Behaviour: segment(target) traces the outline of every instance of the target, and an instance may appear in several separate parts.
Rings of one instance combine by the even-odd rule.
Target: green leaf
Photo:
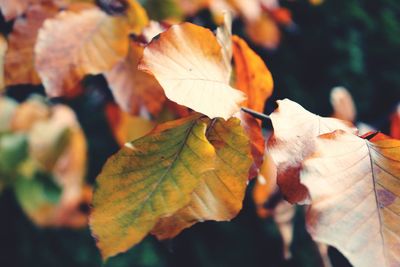
[[[207,137],[216,150],[217,156],[215,164],[215,170],[211,170],[203,174],[200,184],[192,194],[192,198],[191,203],[170,217],[162,218],[151,232],[161,239],[171,238],[179,234],[182,230],[191,226],[196,223],[208,220],[227,221],[235,217],[241,209],[247,185],[249,169],[253,163],[250,148],[250,142],[240,122],[237,118],[232,118],[227,121],[220,119],[215,119],[210,125],[207,131]]]
[[[104,259],[125,251],[142,240],[152,229],[160,218],[170,216],[191,202],[191,194],[199,184],[202,174],[214,168],[215,156],[215,150],[205,136],[207,125],[198,113],[189,117],[160,125],[149,134],[127,145],[108,160],[97,180],[97,186],[93,199],[93,207],[90,223],[93,234],[96,238]]]
[[[17,172],[18,165],[22,163],[26,158],[28,154],[28,146],[26,134],[18,133],[16,134],[8,134],[0,136],[0,176],[9,179]]]

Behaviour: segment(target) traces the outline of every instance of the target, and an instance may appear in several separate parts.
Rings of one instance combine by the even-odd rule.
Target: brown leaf
[[[21,84],[40,84],[41,82],[34,67],[34,48],[39,30],[46,19],[55,16],[59,9],[52,5],[40,5],[36,4],[29,7],[24,17],[20,17],[16,19],[12,32],[9,36],[9,48],[7,51],[5,61],[5,81],[7,86]]]
[[[47,20],[39,33],[35,49],[35,65],[47,93],[50,97],[63,96],[72,96],[79,93],[79,86],[80,82],[85,75],[102,73],[109,70],[127,55],[129,46],[129,42],[128,35],[130,31],[130,27],[124,16],[111,17],[96,7],[91,5],[81,5],[77,8],[73,7],[69,10],[59,13],[55,18]]]
[[[141,108],[146,108],[152,115],[158,115],[162,108],[165,100],[165,96],[163,90],[155,78],[149,74],[137,69],[139,61],[143,55],[144,47],[135,41],[131,41],[130,44],[129,54],[123,61],[114,66],[112,70],[105,73],[105,76],[117,103],[120,105],[123,110],[133,115],[139,115]]]
[[[281,38],[281,33],[279,28],[276,22],[268,14],[264,14],[256,20],[250,22],[246,24],[246,32],[251,41],[258,45],[262,46],[269,49],[275,49],[279,45]]]
[[[13,117],[12,122],[12,130],[18,132],[27,132],[31,130],[32,126],[38,122],[47,120],[50,116],[50,109],[43,101],[43,99],[32,98],[18,106]]]
[[[273,136],[269,139],[268,146],[269,150],[278,170],[278,184],[285,198],[291,203],[295,203],[309,201],[307,189],[299,182],[299,175],[303,160],[314,153],[316,137],[321,134],[331,132],[337,129],[341,129],[354,134],[358,131],[347,123],[333,118],[324,118],[311,113],[306,110],[298,104],[287,99],[278,101],[278,109],[273,112],[270,116],[274,130]]]
[[[389,267],[400,266],[400,164],[400,140],[390,139],[380,136],[377,141],[369,141],[339,130],[332,133],[321,135],[316,141],[316,147],[314,155],[304,162],[304,168],[301,174],[301,181],[308,189],[313,203],[307,215],[307,227],[314,240],[334,246],[345,255],[354,266],[371,267],[380,266]]]
[[[391,117],[390,134],[393,138],[400,139],[400,104],[399,104],[396,109],[394,113],[393,113]]]
[[[0,34],[0,92],[2,92],[4,90],[5,86],[4,71],[5,55],[8,48],[7,40],[5,39],[3,35]]]

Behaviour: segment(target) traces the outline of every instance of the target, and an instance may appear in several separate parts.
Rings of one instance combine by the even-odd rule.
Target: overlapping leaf
[[[215,158],[215,149],[209,142],[205,135],[207,124],[199,120],[198,114],[183,119],[167,123],[159,126],[148,135],[128,144],[119,152],[108,160],[101,174],[97,179],[97,188],[94,195],[93,202],[94,207],[91,217],[91,228],[97,240],[97,244],[101,251],[104,259],[124,251],[141,241],[152,229],[160,218],[170,216],[191,202],[191,194],[199,185],[202,174],[212,169]]]
[[[278,101],[279,108],[270,115],[274,130],[273,136],[270,139],[268,145],[272,157],[278,169],[278,184],[285,197],[289,202],[294,203],[308,201],[308,196],[307,189],[299,183],[299,174],[303,160],[314,152],[315,146],[315,140],[320,134],[327,133],[340,129],[354,134],[357,130],[347,123],[333,118],[323,118],[309,112],[298,104],[287,99]]]
[[[304,162],[304,169],[301,173],[301,182],[308,188],[312,201],[312,205],[307,217],[308,230],[315,240],[334,246],[340,250],[350,261],[354,266],[371,267],[379,266],[392,267],[400,265],[400,164],[400,141],[383,137],[375,138],[372,142],[342,131],[336,131],[332,133],[321,135],[316,141],[315,155]]]
[[[243,93],[229,86],[230,75],[229,70],[224,63],[222,49],[215,36],[208,29],[188,23],[184,23],[180,25],[174,25],[166,31],[160,34],[158,38],[153,40],[145,49],[143,59],[139,67],[153,74],[163,88],[167,97],[173,101],[186,106],[204,114],[211,118],[220,117],[227,119],[240,110],[240,104],[246,99]]]
[[[138,64],[143,54],[144,47],[140,44],[130,40],[130,47],[128,56],[121,62],[114,66],[112,70],[106,73],[105,76],[116,101],[123,110],[134,115],[138,115],[141,109],[145,107],[151,114],[157,115],[161,110],[165,100],[165,96],[163,90],[155,78],[147,73],[138,69]]]
[[[273,80],[270,72],[261,58],[252,50],[249,47],[244,40],[237,36],[232,36],[233,44],[233,54],[235,65],[236,83],[236,87],[242,91],[247,95],[247,101],[243,104],[247,107],[256,111],[263,113],[266,99],[272,94],[273,88]]]
[[[58,8],[50,4],[34,5],[29,8],[24,17],[20,17],[16,20],[9,38],[9,47],[6,54],[5,63],[6,85],[27,84],[40,84],[41,82],[35,69],[34,64],[34,48],[39,30],[43,23],[46,19],[54,16],[58,12]]]
[[[129,44],[128,35],[131,29],[124,16],[119,16],[111,17],[96,7],[91,5],[82,5],[62,12],[53,19],[47,20],[42,28],[39,32],[38,39],[35,49],[35,65],[41,79],[48,95],[52,97],[66,95],[75,95],[79,90],[79,83],[84,76],[90,74],[98,74],[110,70],[113,66],[127,55]]]
[[[226,122],[220,119],[215,119],[211,123],[207,131],[207,137],[211,144],[215,147],[217,156],[215,164],[215,169],[204,173],[198,186],[195,191],[191,194],[191,200],[190,204],[169,217],[162,218],[151,232],[160,239],[172,238],[178,234],[184,229],[189,227],[198,222],[202,222],[208,220],[225,221],[230,220],[236,216],[241,209],[247,183],[248,175],[248,171],[252,162],[250,151],[249,140],[240,124],[239,119],[231,119]]]

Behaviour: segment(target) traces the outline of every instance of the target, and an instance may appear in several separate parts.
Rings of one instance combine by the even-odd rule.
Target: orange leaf
[[[5,63],[6,85],[29,84],[40,84],[41,82],[34,67],[34,48],[39,30],[42,26],[43,22],[47,19],[54,16],[58,12],[58,8],[52,5],[46,5],[33,5],[29,7],[26,13],[26,16],[17,18],[14,25],[13,30],[9,37],[9,47],[6,54]]]
[[[248,98],[244,105],[249,108],[262,113],[264,110],[264,104],[268,97],[272,94],[273,88],[273,80],[270,72],[261,58],[252,50],[248,46],[245,41],[237,36],[232,36],[233,46],[233,55],[235,64],[236,80],[236,87],[245,93]]]
[[[400,103],[397,107],[396,111],[392,114],[391,118],[390,133],[393,138],[400,139]]]
[[[370,267],[381,266],[387,267],[400,266],[400,164],[400,140],[387,139],[371,142],[342,131],[336,131],[332,133],[321,135],[316,141],[316,147],[314,156],[304,162],[304,168],[301,174],[301,181],[308,189],[313,203],[307,215],[307,229],[315,240],[334,246],[342,252],[354,266]]]
[[[154,77],[142,71],[137,68],[139,61],[143,55],[144,48],[138,42],[131,41],[129,53],[126,59],[114,66],[112,70],[105,73],[106,79],[117,102],[124,111],[137,116],[142,108],[146,108],[151,114],[156,115],[161,111],[165,100],[165,96],[162,88]]]
[[[264,14],[256,20],[246,23],[246,32],[249,38],[256,44],[264,47],[270,49],[275,49],[279,44],[281,39],[281,35],[280,30],[277,24],[271,17],[266,14]]]
[[[309,112],[298,104],[287,99],[278,101],[278,109],[273,112],[270,116],[274,130],[273,136],[269,139],[268,146],[269,150],[278,170],[278,184],[284,196],[289,202],[294,203],[308,201],[308,194],[307,190],[299,181],[299,174],[303,160],[314,153],[316,137],[321,134],[331,132],[337,129],[341,129],[351,133],[356,133],[357,130],[345,122],[331,118],[323,118]]]

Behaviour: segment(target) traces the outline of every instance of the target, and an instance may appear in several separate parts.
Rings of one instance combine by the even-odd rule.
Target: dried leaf
[[[29,7],[24,17],[17,18],[14,24],[12,33],[9,36],[9,48],[7,51],[5,59],[5,81],[7,86],[21,84],[34,84],[36,85],[41,83],[40,79],[34,67],[34,48],[39,30],[45,20],[54,16],[58,12],[58,8],[52,5],[34,5]]]
[[[165,96],[163,90],[155,78],[147,73],[138,69],[138,64],[143,54],[144,47],[137,42],[131,41],[129,53],[126,59],[114,66],[112,70],[105,73],[105,76],[117,103],[119,104],[124,111],[137,116],[142,108],[146,108],[152,115],[158,115],[162,108],[165,100]]]
[[[274,134],[270,139],[268,143],[269,150],[278,170],[278,184],[284,196],[290,203],[307,202],[309,201],[307,189],[299,183],[299,173],[301,169],[301,165],[305,158],[306,158],[314,153],[316,139],[320,134],[327,133],[339,129],[355,134],[357,130],[347,123],[333,118],[324,118],[311,113],[306,110],[298,104],[287,99],[277,101],[279,107],[270,115],[274,130]]]
[[[400,140],[386,138],[371,142],[342,131],[336,131],[332,133],[321,135],[316,141],[316,148],[314,156],[304,162],[304,168],[301,174],[301,182],[308,188],[312,201],[312,205],[307,215],[307,227],[314,240],[334,246],[344,254],[354,266],[370,267],[381,266],[400,266],[400,226],[399,222],[400,206]]]
[[[273,90],[273,80],[270,72],[261,58],[248,46],[244,40],[237,36],[232,36],[233,44],[233,53],[235,65],[236,83],[236,87],[245,93],[248,98],[244,105],[249,108],[259,112],[263,113],[265,101],[269,98]]]
[[[390,134],[393,138],[400,139],[400,105],[399,103],[394,113],[392,114],[391,119],[390,130]]]
[[[226,122],[220,119],[216,119],[212,120],[207,131],[207,137],[211,144],[215,147],[217,156],[214,170],[206,172],[202,175],[200,183],[191,195],[191,200],[190,204],[169,217],[161,218],[152,231],[152,234],[156,235],[158,239],[165,239],[174,237],[182,231],[196,223],[209,220],[222,221],[228,221],[234,218],[241,210],[248,178],[248,171],[252,161],[250,151],[249,140],[240,124],[238,119],[232,118]]]
[[[43,121],[47,120],[50,116],[51,112],[49,107],[44,103],[44,99],[40,97],[32,97],[20,105],[18,107],[16,110],[12,120],[12,130],[18,132],[24,132],[26,133],[30,131],[34,124],[38,123],[39,121]]]
[[[200,115],[196,114],[180,120],[160,125],[149,134],[133,142],[126,144],[124,148],[108,160],[97,180],[97,187],[94,194],[92,215],[90,221],[91,228],[104,259],[125,251],[139,242],[150,232],[160,218],[170,216],[191,202],[191,194],[197,187],[203,174],[214,167],[215,152],[214,148],[206,138],[205,133],[207,125],[199,119]]]
[[[3,35],[0,34],[0,92],[2,92],[4,90],[5,86],[4,68],[5,60],[5,55],[8,48],[8,45],[6,40]]]
[[[333,109],[333,114],[332,116],[338,119],[351,122],[354,122],[356,118],[356,110],[355,105],[353,99],[351,95],[347,89],[343,87],[334,87],[331,92],[330,99]]]
[[[223,56],[222,49],[212,32],[202,27],[189,23],[184,23],[180,25],[175,25],[159,35],[159,38],[155,39],[145,48],[144,55],[140,68],[153,74],[163,88],[167,97],[171,100],[199,112],[203,113],[211,118],[220,117],[227,119],[240,110],[240,104],[246,99],[243,93],[229,86],[229,71],[223,63]]]
[[[65,96],[72,96],[79,93],[79,83],[84,76],[90,74],[98,74],[109,70],[126,56],[128,52],[129,43],[128,36],[130,29],[125,17],[121,16],[113,17],[109,16],[98,8],[90,5],[85,5],[84,7],[76,8],[59,13],[55,18],[47,20],[42,28],[39,32],[38,39],[35,49],[35,65],[47,93],[50,97]]]

